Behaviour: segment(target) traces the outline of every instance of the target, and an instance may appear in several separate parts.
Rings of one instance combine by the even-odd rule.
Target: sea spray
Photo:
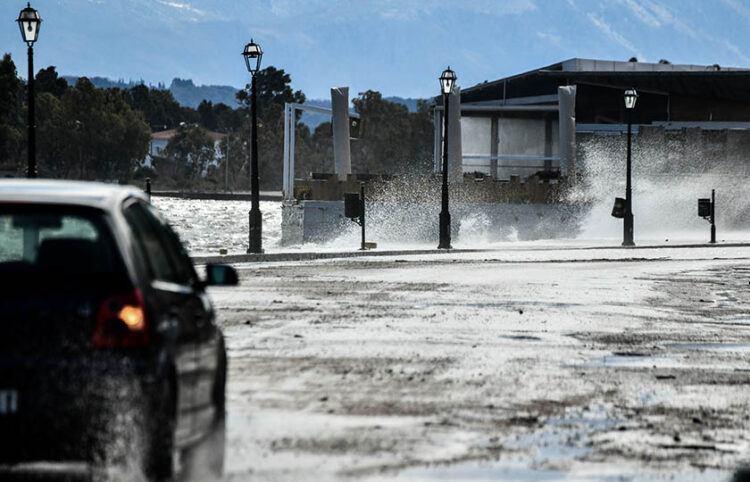
[[[703,241],[708,232],[708,223],[697,215],[697,199],[710,197],[711,189],[716,189],[717,197],[716,216],[720,239],[747,239],[750,231],[750,202],[747,185],[750,180],[750,163],[741,164],[701,160],[686,161],[662,143],[650,143],[641,140],[633,143],[632,171],[634,230],[636,239],[663,242],[667,240]],[[625,136],[594,136],[579,144],[577,163],[580,181],[566,194],[569,202],[589,205],[590,209],[582,218],[579,239],[622,238],[622,221],[610,216],[615,197],[625,197]]]

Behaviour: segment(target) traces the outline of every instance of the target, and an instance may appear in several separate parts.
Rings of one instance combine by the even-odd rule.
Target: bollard
[[[715,245],[716,241],[716,237],[715,214],[715,191],[716,190],[712,189],[711,213],[711,238],[710,243]]]
[[[149,202],[151,201],[151,180],[150,178],[146,178],[146,184],[145,191],[148,196]]]
[[[360,182],[360,214],[361,236],[361,245],[360,250],[367,250],[365,239],[365,193],[364,182]]]
[[[715,191],[713,188],[712,191],[711,198],[702,198],[698,199],[698,215],[711,223],[711,233],[710,244],[715,244],[716,242],[715,210]]]
[[[372,243],[367,243],[365,240],[366,227],[365,229],[365,184],[363,181],[360,185],[360,193],[344,193],[345,209],[345,217],[351,219],[361,226],[361,245],[360,250],[365,250],[372,247]]]

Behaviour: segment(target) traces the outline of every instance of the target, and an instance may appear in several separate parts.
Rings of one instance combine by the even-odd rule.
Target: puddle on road
[[[728,473],[712,469],[707,469],[690,473],[662,474],[654,474],[640,473],[625,469],[619,472],[616,467],[608,466],[603,468],[599,467],[594,473],[577,473],[569,474],[563,471],[530,469],[520,462],[484,462],[464,463],[441,467],[410,469],[401,472],[394,478],[398,480],[423,481],[445,480],[480,481],[571,481],[624,482],[661,482],[678,480],[682,482],[712,482],[728,480]]]
[[[542,470],[535,470],[527,467],[517,462],[513,463],[466,462],[442,467],[418,468],[404,470],[396,475],[395,479],[408,480],[441,480],[490,481],[504,480],[523,481],[550,481],[565,480],[566,474],[560,471]]]
[[[504,336],[500,336],[500,338],[513,340],[520,341],[542,341],[542,338],[538,337],[539,336],[523,335],[502,335]]]
[[[655,355],[639,353],[628,354],[624,353],[616,353],[616,354],[595,358],[583,363],[572,365],[574,367],[597,368],[617,367],[634,368],[672,368],[681,366],[681,362],[685,355],[670,354],[666,355]]]
[[[473,481],[488,480],[540,481],[563,480],[589,480],[578,476],[570,478],[564,470],[541,468],[549,465],[563,467],[576,460],[586,456],[592,449],[588,442],[590,437],[600,432],[612,429],[619,421],[610,417],[605,407],[592,407],[588,409],[574,407],[561,417],[550,417],[543,420],[544,426],[530,433],[524,433],[498,441],[502,444],[501,452],[506,449],[509,455],[509,460],[464,462],[446,466],[418,467],[405,470],[397,474],[397,479],[416,480],[462,480]],[[494,446],[499,442],[493,439],[481,439],[473,448],[481,449]],[[597,475],[590,480],[610,480]]]
[[[746,344],[735,344],[713,343],[698,343],[694,344],[672,344],[666,345],[667,348],[679,350],[696,350],[731,353],[750,353],[750,345]]]
[[[750,318],[744,317],[740,317],[736,318],[728,318],[720,321],[730,324],[741,324],[739,325],[745,324],[750,325]]]
[[[734,305],[738,300],[736,292],[732,291],[721,291],[714,293],[717,299],[713,301],[720,307],[730,307]]]

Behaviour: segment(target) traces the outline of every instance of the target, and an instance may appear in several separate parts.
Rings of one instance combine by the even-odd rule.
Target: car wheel
[[[160,385],[155,394],[148,411],[147,423],[144,428],[146,453],[144,455],[144,471],[149,480],[158,481],[168,481],[174,476],[174,434],[176,422],[175,403],[176,399],[173,386],[169,381],[163,381]]]

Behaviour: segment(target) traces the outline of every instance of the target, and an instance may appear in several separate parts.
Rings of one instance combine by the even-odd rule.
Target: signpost
[[[615,201],[611,215],[616,218],[622,219],[625,217],[625,213],[626,199],[617,197],[616,196]]]
[[[716,241],[715,210],[715,190],[712,189],[711,198],[698,198],[698,215],[711,223],[711,236],[710,243],[715,245]]]
[[[365,238],[365,200],[364,181],[360,185],[360,193],[344,193],[345,209],[345,216],[350,219],[358,223],[361,227],[361,245],[360,250],[365,250],[369,247],[374,247],[372,243],[366,243]]]

